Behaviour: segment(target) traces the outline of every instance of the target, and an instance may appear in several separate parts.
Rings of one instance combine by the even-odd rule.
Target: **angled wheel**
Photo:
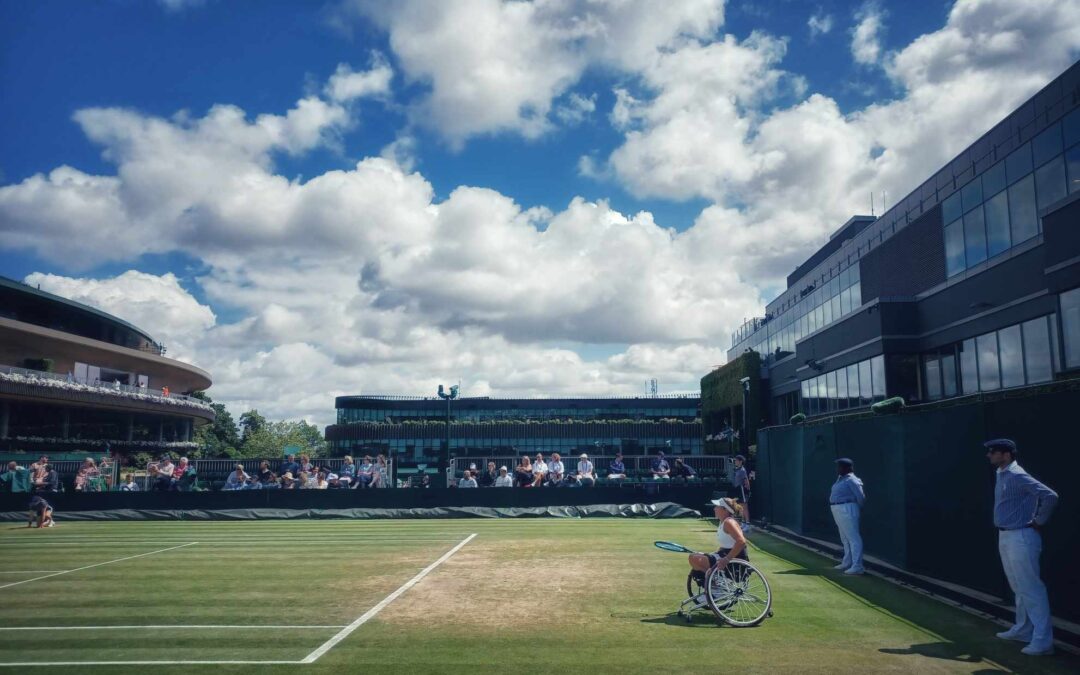
[[[706,599],[709,607],[720,619],[733,626],[746,627],[757,625],[771,613],[771,590],[766,578],[750,563],[740,559],[734,559],[722,570],[713,569],[708,572],[706,582]]]
[[[692,598],[698,595],[702,590],[702,586],[696,581],[692,572],[687,575],[686,585],[687,597]]]

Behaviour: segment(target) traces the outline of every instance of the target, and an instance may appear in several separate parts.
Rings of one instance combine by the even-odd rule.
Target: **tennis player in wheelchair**
[[[717,530],[718,550],[714,553],[693,553],[689,555],[689,563],[692,569],[691,575],[700,585],[704,585],[707,571],[711,568],[724,569],[731,560],[737,558],[748,561],[747,548],[747,541],[737,518],[741,513],[741,506],[732,498],[723,498],[710,501],[714,506],[714,515],[719,522]]]

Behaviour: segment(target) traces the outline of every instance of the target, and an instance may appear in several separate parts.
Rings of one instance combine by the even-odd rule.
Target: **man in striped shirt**
[[[1008,439],[995,439],[985,443],[988,460],[996,468],[993,519],[999,538],[999,553],[1009,585],[1015,595],[1016,617],[1015,624],[1008,630],[997,634],[998,638],[1029,643],[1021,651],[1026,655],[1039,656],[1053,653],[1052,627],[1047,590],[1040,577],[1039,564],[1042,542],[1039,531],[1049,519],[1058,499],[1058,494],[1031,476],[1016,462],[1017,450],[1015,442]]]

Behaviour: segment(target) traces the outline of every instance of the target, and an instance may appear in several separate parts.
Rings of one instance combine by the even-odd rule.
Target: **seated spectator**
[[[42,492],[59,492],[60,486],[59,473],[50,463],[43,467],[44,472],[37,491]]]
[[[133,473],[129,473],[125,475],[124,482],[120,486],[120,491],[131,492],[140,491],[139,485],[135,482]]]
[[[271,471],[270,477],[268,481],[262,484],[262,489],[279,489],[282,487],[279,481],[277,474]]]
[[[269,461],[263,460],[260,465],[257,475],[258,482],[263,485],[265,485],[272,480],[274,475],[270,468]]]
[[[306,472],[313,476],[316,474],[317,470],[312,464],[308,455],[306,454],[301,454],[298,462],[299,466],[298,472]]]
[[[280,480],[280,485],[282,489],[296,489],[297,485],[297,482],[294,478],[292,472],[285,472],[282,476]]]
[[[499,472],[496,468],[496,464],[492,461],[487,462],[487,470],[481,474],[478,480],[478,485],[481,487],[491,487],[495,485],[495,482],[499,475]]]
[[[18,465],[14,460],[8,463],[6,470],[0,476],[0,492],[7,492],[11,493],[20,492],[29,492],[31,488],[30,471]]]
[[[577,470],[577,480],[580,487],[590,487],[595,485],[595,481],[594,468],[586,453],[582,453],[579,458]]]
[[[420,487],[425,489],[430,487],[430,476],[425,473],[422,477],[420,483]]]
[[[533,471],[536,478],[534,485],[541,486],[547,479],[549,468],[543,457],[542,453],[538,452],[533,463]]]
[[[346,455],[340,468],[337,473],[339,482],[347,486],[351,483],[356,475],[356,466],[352,457],[347,455]]]
[[[235,465],[235,470],[228,475],[224,489],[227,490],[233,490],[242,489],[247,482],[249,481],[250,477],[244,470],[243,465],[239,463]]]
[[[283,476],[287,473],[294,475],[298,475],[301,469],[300,465],[296,461],[294,454],[288,454],[286,459],[279,468],[279,470]]]
[[[650,468],[653,479],[657,480],[664,479],[668,479],[670,475],[670,466],[665,458],[664,452],[659,450],[656,457],[651,461]]]
[[[514,480],[517,486],[525,488],[532,487],[535,481],[535,476],[533,473],[530,459],[526,455],[519,460],[514,472]]]
[[[327,480],[327,476],[325,472],[320,471],[317,475],[316,481],[314,489],[328,489],[329,485]]]
[[[472,473],[468,470],[463,471],[463,476],[457,483],[457,487],[462,488],[474,488],[478,487],[477,482],[472,476]]]
[[[614,459],[610,464],[608,468],[608,480],[621,480],[626,478],[626,468],[623,460],[623,456],[621,452],[617,452]]]
[[[93,459],[89,457],[86,457],[76,476],[75,483],[75,490],[82,492],[92,491],[93,487],[90,479],[96,478],[100,475],[99,471]]]
[[[561,455],[557,452],[551,453],[551,460],[548,466],[548,472],[547,476],[548,484],[554,486],[561,484],[565,476],[565,468],[561,459]]]
[[[173,474],[175,470],[175,466],[172,462],[170,456],[166,454],[162,456],[158,466],[160,475],[167,476],[170,478],[170,483]]]
[[[108,456],[102,456],[98,463],[98,469],[105,483],[105,489],[108,490],[112,488],[112,478],[114,461]]]
[[[170,490],[172,483],[172,477],[171,473],[166,474],[158,464],[150,464],[149,469],[151,484],[151,491],[162,492]]]
[[[673,483],[686,483],[691,479],[696,477],[696,471],[682,460],[682,458],[676,458],[674,468],[671,474]]]
[[[356,472],[355,478],[358,483],[360,488],[369,488],[374,478],[375,468],[371,456],[365,455],[362,462]]]
[[[335,473],[330,473],[327,477],[327,489],[342,489],[347,487],[347,484],[343,484],[339,475]]]
[[[188,458],[182,457],[173,472],[173,481],[171,487],[173,490],[184,491],[190,491],[196,479],[196,471],[194,465],[190,464]]]
[[[314,486],[314,482],[310,474],[302,470],[297,478],[297,489],[310,489]]]
[[[506,466],[501,466],[499,469],[499,473],[494,483],[494,487],[513,487],[514,482],[512,477],[508,474],[508,470]]]
[[[375,471],[373,475],[372,487],[379,488],[385,488],[390,487],[389,467],[387,459],[383,454],[378,454],[375,464]]]

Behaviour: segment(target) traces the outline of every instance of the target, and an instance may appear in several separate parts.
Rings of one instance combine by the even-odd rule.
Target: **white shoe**
[[[54,527],[55,523],[55,522],[50,520],[50,521],[47,526],[48,528]]]
[[[1021,642],[1027,643],[1030,642],[1030,637],[1025,637],[1020,633],[1012,629],[1002,632],[996,633],[996,637],[1000,639]]]
[[[866,571],[862,568],[858,568],[852,567],[844,571],[844,574],[849,575],[863,575]]]
[[[1046,656],[1051,655],[1055,652],[1052,646],[1044,648],[1037,648],[1032,645],[1029,645],[1021,649],[1021,653],[1030,656]]]
[[[838,564],[833,566],[833,569],[838,570],[845,570],[849,568],[851,564],[846,564],[842,562]]]

